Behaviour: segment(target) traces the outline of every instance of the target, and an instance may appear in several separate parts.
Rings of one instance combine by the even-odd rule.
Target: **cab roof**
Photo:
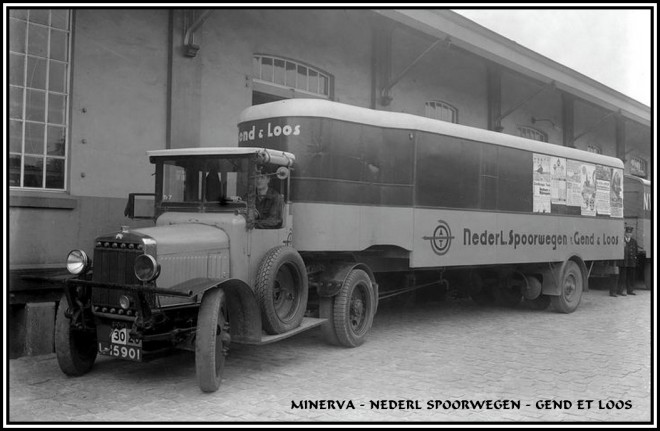
[[[265,162],[277,165],[286,166],[291,166],[295,160],[295,155],[287,152],[264,148],[252,147],[192,147],[188,148],[182,148],[147,151],[148,157],[162,157],[166,158],[188,156],[227,156],[256,155],[262,157]]]

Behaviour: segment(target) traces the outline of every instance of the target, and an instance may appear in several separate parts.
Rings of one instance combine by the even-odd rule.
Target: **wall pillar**
[[[184,37],[185,33],[184,22],[185,10],[172,10],[170,14],[169,56],[167,114],[167,148],[198,147],[201,141],[201,98],[202,64],[201,55],[190,57],[185,55]],[[196,34],[197,39],[201,38],[201,34]]]
[[[563,138],[562,140],[563,146],[575,148],[574,141],[575,134],[574,131],[574,110],[575,98],[569,94],[562,91],[562,124]]]
[[[503,130],[501,123],[501,68],[492,62],[487,65],[487,90],[488,120],[488,130],[499,132]]]

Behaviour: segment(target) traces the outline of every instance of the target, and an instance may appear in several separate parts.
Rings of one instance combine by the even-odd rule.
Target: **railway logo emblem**
[[[435,254],[440,255],[440,256],[446,254],[450,248],[451,242],[454,238],[451,234],[451,230],[448,224],[442,220],[438,220],[439,225],[435,229],[432,236],[424,236],[423,239],[430,241],[431,247]]]

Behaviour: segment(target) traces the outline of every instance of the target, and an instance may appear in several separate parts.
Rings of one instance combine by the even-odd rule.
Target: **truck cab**
[[[289,208],[289,172],[295,161],[294,154],[260,148],[191,148],[152,151],[147,154],[155,167],[155,193],[151,195],[148,214],[140,214],[147,194],[130,194],[126,215],[132,218],[153,218],[156,226],[132,229],[122,225],[120,230],[96,237],[94,251],[88,255],[84,250],[72,250],[67,259],[67,267],[74,276],[67,281],[56,319],[56,352],[61,369],[68,375],[82,375],[90,370],[98,353],[136,361],[145,361],[177,348],[195,350],[198,382],[202,391],[215,391],[219,386],[230,342],[258,344],[273,341],[321,324],[323,319],[305,318],[308,294],[307,274],[303,260],[292,246],[292,217]]]

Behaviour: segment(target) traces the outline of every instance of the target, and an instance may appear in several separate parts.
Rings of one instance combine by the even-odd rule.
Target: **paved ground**
[[[79,378],[68,378],[60,372],[54,355],[21,358],[8,362],[8,423],[39,422],[282,422],[492,422],[651,422],[651,334],[653,298],[650,291],[639,291],[637,296],[610,298],[605,290],[590,290],[577,311],[569,315],[519,308],[481,307],[466,299],[429,302],[412,307],[384,306],[378,312],[369,340],[360,348],[346,349],[324,344],[319,328],[273,345],[233,347],[225,369],[224,381],[218,393],[202,394],[196,385],[193,353],[186,352],[147,363],[134,363],[101,357],[90,374]],[[475,406],[471,403],[488,401],[490,405]]]

